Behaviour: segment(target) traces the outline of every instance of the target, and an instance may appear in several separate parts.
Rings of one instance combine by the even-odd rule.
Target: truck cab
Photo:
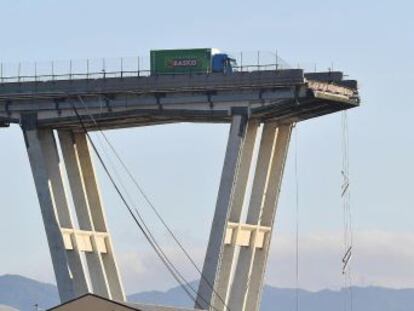
[[[235,59],[229,57],[229,55],[225,53],[218,53],[212,55],[212,64],[211,71],[217,73],[232,73],[236,65],[236,63]]]

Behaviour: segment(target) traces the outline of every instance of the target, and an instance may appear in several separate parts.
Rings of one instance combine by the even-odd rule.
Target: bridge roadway
[[[344,80],[341,72],[326,72],[305,74],[301,69],[237,72],[227,75],[219,74],[170,75],[160,76],[111,78],[4,83],[0,83],[0,124],[5,127],[10,123],[21,123],[24,116],[36,123],[35,127],[60,129],[64,128],[79,129],[80,123],[73,107],[75,106],[84,120],[85,125],[91,130],[96,129],[96,125],[89,116],[91,113],[101,129],[118,128],[179,122],[211,122],[216,123],[231,122],[232,111],[243,110],[247,112],[250,119],[257,119],[261,121],[299,121],[357,106],[359,102],[356,81]]]

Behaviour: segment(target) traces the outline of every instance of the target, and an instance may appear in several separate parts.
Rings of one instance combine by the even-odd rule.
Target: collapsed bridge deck
[[[41,128],[69,128],[75,130],[80,128],[79,118],[76,113],[75,108],[89,130],[119,128],[178,122],[208,122],[217,123],[230,122],[234,111],[245,111],[250,118],[266,121],[299,121],[342,110],[352,108],[359,105],[359,99],[356,80],[344,80],[341,72],[304,73],[302,69],[289,69],[248,72],[237,72],[230,74],[161,75],[157,76],[70,80],[0,83],[0,122],[4,127],[11,123],[22,123],[22,119],[29,117],[33,126]]]

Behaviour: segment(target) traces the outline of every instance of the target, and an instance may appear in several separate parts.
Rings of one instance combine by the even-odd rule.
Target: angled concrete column
[[[79,250],[76,248],[71,252],[66,252],[64,238],[62,235],[62,229],[73,229],[73,226],[63,181],[59,157],[56,144],[52,130],[40,130],[33,127],[27,127],[23,122],[23,128],[27,149],[35,183],[51,255],[60,297],[63,302],[88,292],[88,287],[83,269]]]
[[[260,225],[272,228],[265,242],[264,248],[257,248],[251,267],[252,270],[249,284],[249,289],[246,300],[245,310],[250,310],[254,311],[259,310],[262,292],[263,290],[265,273],[267,265],[267,261],[269,253],[272,233],[274,226],[278,200],[281,188],[283,175],[293,124],[288,124],[279,127],[275,153],[273,162],[274,170],[271,171],[269,184],[265,196],[265,200],[260,218]]]
[[[80,229],[87,231],[95,231],[85,190],[85,185],[82,172],[80,165],[80,161],[75,142],[73,133],[70,131],[59,131],[59,138],[69,182]],[[110,298],[111,294],[110,293],[107,279],[104,271],[102,259],[99,252],[96,251],[96,247],[93,247],[93,251],[89,252],[85,252],[85,256],[88,267],[92,289],[94,293],[104,297]]]
[[[246,133],[242,142],[240,158],[233,188],[233,192],[231,196],[229,222],[234,223],[240,223],[243,206],[252,160],[256,137],[259,124],[258,120],[252,120],[247,123]],[[217,292],[219,296],[213,294],[213,306],[218,310],[226,310],[226,306],[222,303],[227,301],[228,291],[234,261],[234,257],[237,249],[236,243],[229,243],[224,246],[221,260],[219,264],[218,273],[216,284]]]
[[[250,239],[254,241],[249,246],[241,247],[238,259],[234,282],[231,291],[229,302],[230,308],[235,311],[245,311],[243,310],[255,311],[259,310],[259,305],[267,259],[270,246],[271,236],[282,179],[292,127],[291,124],[279,126],[278,128],[273,124],[266,124],[263,132],[250,203],[246,221],[248,225],[252,225],[267,231],[260,246],[257,245],[257,232],[251,235]]]
[[[95,172],[86,136],[84,133],[74,133],[67,131],[59,131],[59,136],[69,181],[80,228],[83,235],[87,234],[91,245],[85,248],[85,254],[94,293],[116,300],[124,301],[125,297],[118,268],[116,263],[111,239],[107,227],[106,220]]]
[[[222,254],[227,225],[230,214],[231,198],[234,188],[235,177],[240,160],[240,156],[242,144],[246,131],[246,117],[239,115],[234,115],[232,120],[221,179],[214,217],[202,273],[205,279],[201,279],[196,303],[196,307],[203,309],[209,309],[209,305],[213,303],[213,292],[212,287],[217,291],[217,285],[216,283],[219,270],[219,265]]]

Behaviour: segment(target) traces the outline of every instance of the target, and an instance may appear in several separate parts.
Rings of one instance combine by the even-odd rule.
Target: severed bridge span
[[[325,72],[305,73],[300,69],[286,69],[243,72],[144,76],[61,80],[0,82],[0,126],[6,127],[13,123],[21,125],[40,205],[60,297],[63,302],[89,292],[120,301],[126,300],[113,248],[91,155],[92,151],[86,133],[90,131],[186,122],[231,123],[216,207],[196,303],[197,308],[208,310],[258,311],[284,167],[293,125],[297,122],[359,106],[359,98],[356,80],[344,80],[342,72]],[[245,198],[248,177],[254,173],[251,197]],[[76,215],[71,214],[68,195],[72,197]],[[247,218],[242,218],[242,207],[247,199]],[[65,165],[68,185],[65,184],[61,164]],[[258,160],[253,164],[253,151],[258,147]],[[257,134],[261,139],[256,143]],[[62,157],[58,152],[59,144]]]

